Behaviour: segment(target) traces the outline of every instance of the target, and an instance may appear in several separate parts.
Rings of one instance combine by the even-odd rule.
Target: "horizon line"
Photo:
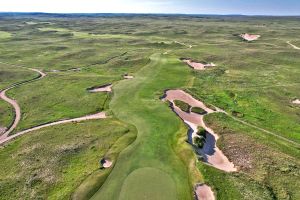
[[[53,14],[72,15],[84,15],[103,14],[110,14],[129,15],[176,15],[199,16],[238,16],[261,17],[300,17],[300,13],[299,15],[281,15],[263,14],[211,14],[205,13],[207,14],[201,13],[203,14],[197,13],[199,14],[195,13],[140,13],[114,12],[98,12],[100,13],[94,12],[52,12],[32,11],[0,11],[0,14],[47,14]]]

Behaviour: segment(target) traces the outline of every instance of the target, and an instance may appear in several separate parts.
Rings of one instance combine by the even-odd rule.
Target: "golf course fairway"
[[[177,116],[172,113],[166,104],[158,98],[163,95],[165,89],[184,87],[190,76],[189,72],[177,58],[159,54],[158,53],[151,56],[151,62],[140,70],[132,80],[124,80],[115,85],[113,89],[114,96],[110,104],[110,108],[116,117],[128,123],[135,125],[138,131],[137,140],[121,153],[113,170],[105,183],[92,199],[131,199],[133,196],[136,199],[155,199],[155,197],[160,197],[160,199],[192,199],[192,187],[190,187],[188,169],[176,154],[174,150],[174,146],[176,139],[176,133],[178,133],[181,123]],[[151,187],[152,183],[157,186]]]

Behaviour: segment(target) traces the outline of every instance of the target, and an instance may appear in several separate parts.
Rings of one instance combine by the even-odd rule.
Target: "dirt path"
[[[90,115],[78,118],[71,119],[54,122],[47,124],[46,124],[29,129],[25,130],[10,136],[4,135],[3,134],[0,138],[0,145],[4,144],[5,143],[10,141],[15,138],[30,132],[44,128],[61,124],[76,122],[79,122],[89,120],[98,119],[102,119],[106,118],[106,114],[103,112],[99,113],[93,115]]]
[[[3,138],[7,138],[10,133],[16,128],[21,118],[21,110],[16,100],[9,98],[6,94],[6,92],[14,88],[27,83],[44,78],[47,75],[38,69],[28,68],[20,66],[16,66],[17,67],[21,67],[35,72],[39,73],[39,76],[30,80],[19,83],[14,84],[9,87],[6,89],[0,92],[0,98],[7,102],[8,103],[13,106],[15,113],[14,121],[7,131],[6,131],[1,135],[0,140]],[[6,64],[8,63],[3,63]],[[12,65],[14,66],[16,65]]]
[[[112,84],[108,84],[101,86],[88,89],[88,91],[92,93],[103,92],[112,92]]]
[[[194,45],[190,45],[177,41],[173,41],[177,44],[181,44],[179,45],[185,46],[191,49],[193,46]]]
[[[300,50],[300,47],[298,47],[294,45],[291,43],[289,42],[291,41],[287,41],[287,45],[288,44],[294,48],[294,49],[299,50]]]
[[[172,107],[174,112],[187,124],[190,128],[188,135],[188,139],[191,144],[193,144],[193,138],[197,137],[197,132],[199,126],[204,128],[207,132],[207,137],[203,148],[198,148],[194,146],[197,153],[204,157],[204,161],[210,164],[216,168],[228,172],[232,172],[237,171],[233,163],[228,160],[228,159],[223,153],[216,145],[217,141],[219,137],[215,132],[206,125],[203,119],[204,115],[216,112],[222,112],[219,108],[215,111],[207,107],[200,101],[194,98],[187,93],[181,90],[168,90],[165,95],[166,95],[165,99],[172,103]],[[183,111],[178,107],[174,103],[175,100],[179,100],[184,102],[188,104],[192,107],[200,107],[208,113],[203,115],[193,113],[188,113]]]

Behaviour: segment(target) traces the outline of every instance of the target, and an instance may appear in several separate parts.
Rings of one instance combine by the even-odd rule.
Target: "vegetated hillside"
[[[298,17],[195,16],[175,15],[55,15],[41,13],[23,14],[6,14],[0,13],[0,91],[11,85],[34,78],[38,75],[22,67],[40,69],[48,75],[42,79],[16,87],[8,91],[7,95],[17,101],[21,108],[22,119],[13,133],[50,122],[84,116],[106,110],[112,119],[49,127],[18,138],[0,149],[1,165],[0,172],[0,199],[31,198],[67,199],[71,196],[76,199],[81,192],[85,198],[104,199],[129,199],[142,197],[146,194],[155,198],[178,199],[192,199],[195,183],[205,183],[211,187],[217,199],[300,199],[299,178],[300,106],[291,102],[300,97],[300,51],[289,45],[287,41],[299,47],[300,22]],[[183,89],[209,106],[213,105],[226,111],[228,115],[220,113],[206,116],[204,120],[220,137],[217,144],[224,153],[240,170],[235,173],[225,173],[199,161],[186,140],[187,128],[161,99],[166,89]],[[13,121],[14,111],[9,104],[0,100],[0,127],[8,127]],[[180,58],[189,58],[209,63],[214,62],[217,66],[201,71],[190,69]],[[114,168],[105,171],[98,169],[98,162],[106,152],[114,151]],[[113,93],[89,93],[87,88],[113,83]],[[239,37],[241,33],[260,34],[261,38],[252,42],[245,42]],[[135,76],[133,80],[123,80],[124,73]],[[88,175],[96,172],[95,179]]]

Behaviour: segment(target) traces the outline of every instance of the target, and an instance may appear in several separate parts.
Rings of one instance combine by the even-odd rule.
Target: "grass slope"
[[[135,129],[114,119],[99,120],[81,123],[76,123],[65,125],[61,125],[40,130],[21,137],[10,143],[4,148],[0,148],[0,157],[1,161],[0,168],[0,199],[68,199],[76,188],[90,175],[101,174],[101,179],[105,179],[108,170],[99,170],[99,160],[104,156],[108,156],[115,161],[119,152],[135,139]],[[95,187],[96,191],[99,186],[96,184],[91,184],[89,189]]]

